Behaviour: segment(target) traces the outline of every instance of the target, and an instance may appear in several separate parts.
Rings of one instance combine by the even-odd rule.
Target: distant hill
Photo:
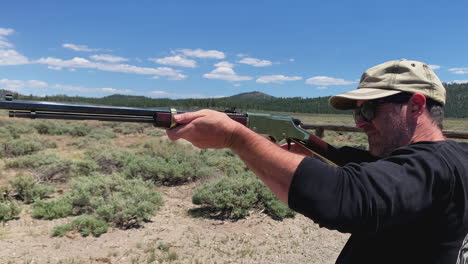
[[[229,98],[236,99],[252,98],[255,99],[269,99],[274,98],[276,97],[257,91],[252,91],[254,92],[239,93],[241,94],[234,95],[229,97]]]

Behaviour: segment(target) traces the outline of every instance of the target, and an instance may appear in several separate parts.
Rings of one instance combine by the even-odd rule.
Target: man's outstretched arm
[[[188,140],[195,146],[201,148],[229,148],[235,152],[247,165],[276,195],[279,199],[288,205],[288,193],[291,182],[295,172],[299,164],[305,157],[282,149],[262,136],[252,131],[248,128],[229,118],[226,114],[209,110],[203,110],[195,112],[191,112],[174,116],[175,121],[181,125],[167,131],[168,137],[172,140],[176,140],[182,138]]]

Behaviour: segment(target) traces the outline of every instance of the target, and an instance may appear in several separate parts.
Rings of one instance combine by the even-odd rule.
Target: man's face
[[[356,126],[363,129],[368,136],[369,150],[374,156],[382,157],[386,157],[397,148],[409,144],[411,137],[410,131],[406,116],[407,104],[402,105],[390,103],[382,103],[377,106],[374,118],[368,122],[361,116],[359,116],[356,121]],[[365,101],[360,99],[357,103],[358,107],[362,105]]]

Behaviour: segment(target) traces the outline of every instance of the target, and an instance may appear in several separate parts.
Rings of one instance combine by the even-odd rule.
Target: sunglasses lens
[[[358,108],[354,110],[354,118],[357,123],[358,120],[360,115],[361,116],[362,116],[365,121],[371,121],[374,117],[375,115],[376,105],[370,101],[365,103]]]

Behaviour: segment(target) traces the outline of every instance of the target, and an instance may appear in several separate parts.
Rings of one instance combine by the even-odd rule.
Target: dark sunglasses
[[[408,102],[412,95],[408,93],[402,93],[386,97],[379,99],[372,100],[364,102],[360,107],[354,109],[353,115],[356,123],[361,115],[364,120],[368,122],[374,119],[376,115],[376,113],[378,106],[384,103],[388,103],[401,104]]]

